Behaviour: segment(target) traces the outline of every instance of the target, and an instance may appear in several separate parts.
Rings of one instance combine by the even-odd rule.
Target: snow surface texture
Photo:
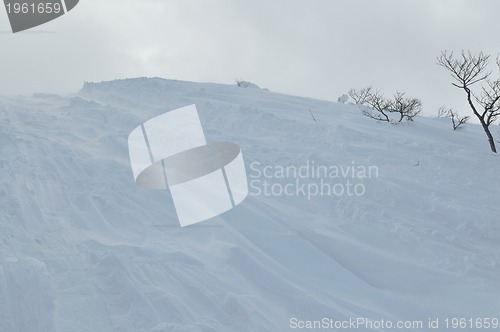
[[[340,320],[362,316],[375,320],[426,320],[430,317],[498,317],[500,313],[500,251],[499,156],[491,154],[480,127],[472,124],[454,133],[448,119],[417,118],[415,122],[403,125],[380,124],[363,116],[355,106],[276,94],[259,88],[247,89],[230,86],[142,78],[85,85],[77,95],[67,97],[39,94],[30,97],[0,98],[0,331],[61,331],[289,331],[289,319],[313,320],[328,317]],[[304,165],[307,161],[320,165],[376,165],[380,177],[363,180],[367,192],[362,196],[267,196],[250,196],[238,207],[218,217],[192,227],[180,229],[169,192],[140,189],[134,183],[127,150],[127,135],[140,124],[166,111],[195,103],[208,140],[234,142],[242,147],[248,172],[255,161],[267,165]]]

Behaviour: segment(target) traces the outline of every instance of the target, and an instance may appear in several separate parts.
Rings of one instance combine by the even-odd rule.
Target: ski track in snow
[[[289,318],[305,319],[367,317],[376,320],[424,320],[433,317],[500,317],[500,250],[499,157],[490,153],[480,126],[470,124],[454,133],[448,119],[420,118],[403,126],[378,123],[361,115],[356,106],[277,94],[257,88],[140,78],[85,85],[79,93],[71,96],[36,94],[30,97],[0,98],[0,331],[289,331]],[[365,179],[366,193],[363,197],[285,197],[249,196],[240,206],[218,217],[181,230],[168,192],[136,188],[130,169],[127,146],[127,135],[141,123],[161,113],[196,103],[208,140],[235,142],[241,146],[247,167],[254,161],[267,165],[300,165],[312,160],[318,165],[377,165],[380,178]],[[310,108],[318,122],[311,118]]]

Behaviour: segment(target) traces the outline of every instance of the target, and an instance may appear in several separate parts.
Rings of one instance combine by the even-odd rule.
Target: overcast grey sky
[[[496,55],[500,50],[498,41],[500,1],[490,0],[227,0],[81,0],[78,6],[65,16],[24,33],[11,34],[5,9],[0,7],[0,60],[2,71],[0,77],[0,95],[7,95],[40,92],[71,93],[80,89],[84,81],[98,81],[141,76],[156,76],[175,79],[233,84],[236,78],[248,80],[273,91],[334,101],[351,88],[372,85],[390,94],[398,89],[423,100],[426,114],[434,114],[441,103],[461,108],[463,95],[451,86],[448,73],[435,64],[435,59],[442,49],[482,51]]]

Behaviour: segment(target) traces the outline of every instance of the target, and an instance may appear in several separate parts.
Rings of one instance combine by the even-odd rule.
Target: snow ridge
[[[0,331],[290,331],[290,319],[311,320],[365,317],[375,320],[423,320],[433,317],[493,317],[500,312],[500,245],[498,156],[490,154],[479,127],[471,124],[454,133],[446,119],[417,118],[413,123],[402,125],[381,124],[362,116],[356,106],[278,94],[259,89],[243,89],[236,86],[166,80],[158,78],[138,78],[99,83],[86,83],[80,92],[71,96],[36,94],[30,97],[0,98],[0,326]],[[148,191],[135,186],[128,161],[127,138],[131,130],[154,116],[189,104],[196,104],[207,135],[211,140],[235,142],[243,148],[248,175],[255,175],[251,167],[303,165],[307,161],[326,166],[376,165],[380,176],[359,180],[367,190],[362,196],[279,196],[251,195],[237,208],[194,227],[180,228],[168,192]],[[293,178],[270,178],[271,182],[283,186]],[[305,184],[317,181],[305,178]]]

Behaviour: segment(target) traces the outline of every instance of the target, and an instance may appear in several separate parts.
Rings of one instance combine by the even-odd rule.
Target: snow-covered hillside
[[[414,123],[399,125],[381,124],[363,116],[356,106],[282,95],[255,88],[140,78],[95,84],[87,82],[79,93],[69,97],[43,94],[14,98],[0,97],[0,331],[40,332],[105,331],[290,331],[296,322],[330,318],[340,321],[362,317],[377,321],[423,321],[424,328],[392,329],[400,331],[429,331],[428,318],[478,318],[500,318],[500,158],[490,152],[481,127],[467,124],[463,130],[453,131],[447,119],[418,118]],[[130,167],[127,144],[128,134],[143,122],[166,111],[196,103],[208,140],[237,142],[242,149],[250,181],[255,181],[245,202],[219,217],[181,229],[168,191],[143,190],[135,185]],[[349,180],[365,188],[361,195],[304,195],[300,191],[287,195],[265,195],[263,179],[276,188],[290,184],[318,184],[322,180],[343,184]],[[296,168],[333,167],[340,169],[372,167],[378,171],[374,176],[319,179],[313,176],[281,177],[276,172],[282,167]],[[358,331],[383,331],[391,329],[363,327]]]

